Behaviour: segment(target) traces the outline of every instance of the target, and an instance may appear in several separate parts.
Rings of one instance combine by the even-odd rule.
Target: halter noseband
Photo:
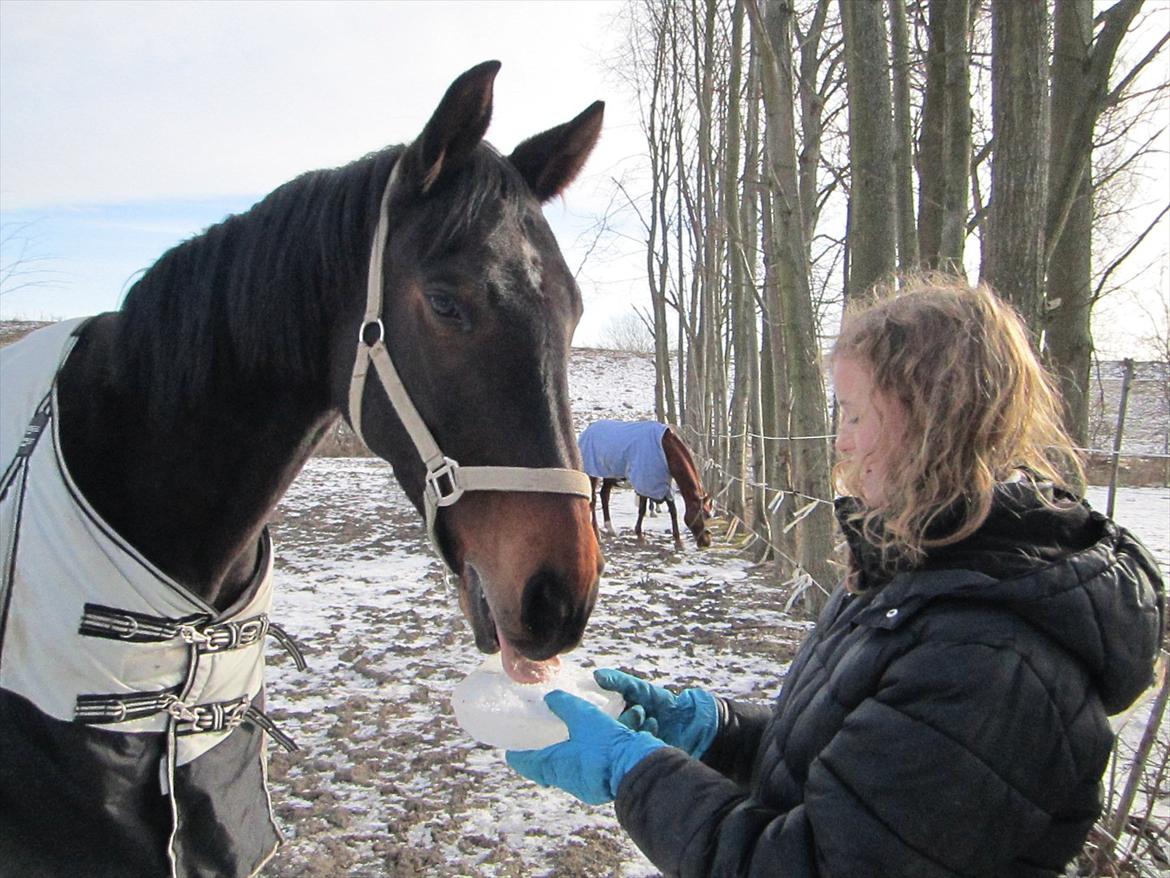
[[[381,198],[378,222],[372,244],[367,285],[367,303],[357,342],[357,351],[349,392],[349,411],[351,424],[358,437],[365,441],[361,429],[361,409],[366,377],[372,362],[392,406],[416,447],[425,467],[424,506],[428,536],[438,550],[435,528],[438,508],[455,504],[466,491],[513,491],[567,494],[591,498],[591,482],[586,474],[578,470],[549,467],[462,466],[443,454],[407,393],[386,347],[382,319],[382,273],[385,244],[388,233],[388,206],[390,193],[397,179],[400,165],[396,163]]]

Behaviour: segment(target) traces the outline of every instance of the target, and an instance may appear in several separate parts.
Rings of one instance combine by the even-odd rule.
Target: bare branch
[[[1093,298],[1095,302],[1100,296],[1108,278],[1134,251],[1158,224],[1170,209],[1170,204],[1167,204],[1132,243],[1105,268],[1094,291]]]

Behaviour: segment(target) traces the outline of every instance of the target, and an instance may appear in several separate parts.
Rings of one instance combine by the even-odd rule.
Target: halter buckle
[[[371,348],[380,341],[385,338],[384,326],[380,318],[376,318],[362,323],[359,329],[358,339],[359,345],[363,344]]]
[[[431,494],[437,506],[449,506],[456,502],[464,492],[464,488],[458,483],[457,474],[459,467],[458,461],[443,456],[442,463],[437,467],[428,471],[426,478],[426,488]]]

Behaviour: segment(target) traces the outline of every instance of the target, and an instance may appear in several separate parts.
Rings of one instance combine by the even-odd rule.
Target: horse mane
[[[325,387],[330,326],[346,295],[364,295],[372,234],[385,181],[406,147],[389,147],[339,168],[308,172],[280,186],[245,212],[231,216],[165,252],[130,288],[121,307],[117,361],[111,376],[140,393],[155,422],[174,422],[202,398],[260,375],[273,375],[281,386]],[[421,206],[428,231],[428,256],[456,246],[490,205],[501,201],[518,206],[525,185],[513,167],[484,143],[472,155],[462,172],[442,181],[445,198],[429,197]]]
[[[678,453],[680,461],[686,473],[692,480],[696,493],[701,496],[703,489],[697,466],[688,447],[672,427],[667,427],[664,437],[663,442],[669,441],[672,446]],[[682,489],[683,485],[678,474],[671,469],[671,475]],[[671,455],[667,454],[668,468],[672,460]]]

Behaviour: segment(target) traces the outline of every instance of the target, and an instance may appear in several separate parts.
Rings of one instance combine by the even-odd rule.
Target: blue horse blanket
[[[669,427],[661,423],[651,421],[627,422],[612,420],[599,420],[589,425],[580,435],[578,441],[585,472],[593,478],[615,478],[626,479],[638,494],[657,501],[671,496],[671,477],[662,443],[663,436]]]

